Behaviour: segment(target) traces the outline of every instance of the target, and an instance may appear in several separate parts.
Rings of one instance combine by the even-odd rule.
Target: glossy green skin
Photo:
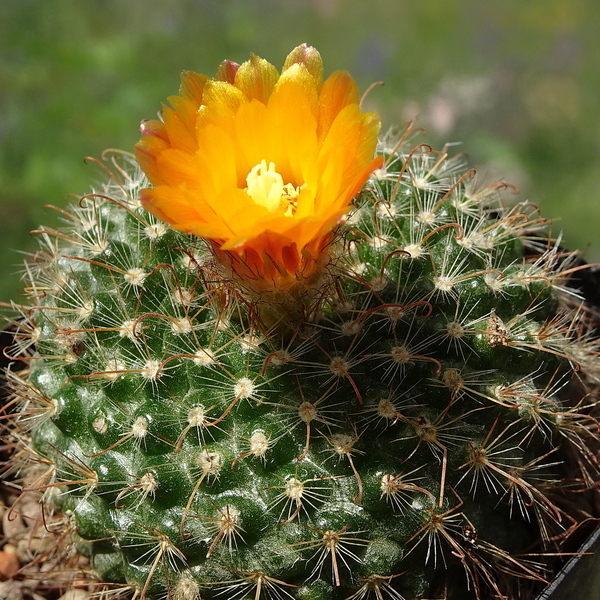
[[[407,598],[435,598],[449,578],[453,598],[475,597],[474,585],[467,586],[463,564],[474,556],[494,562],[480,540],[509,552],[522,550],[540,535],[533,513],[510,505],[508,472],[546,455],[560,439],[554,422],[563,409],[560,401],[528,407],[525,395],[509,406],[494,396],[494,390],[534,376],[539,391],[557,374],[573,370],[566,357],[540,346],[539,330],[558,313],[559,299],[545,268],[524,265],[521,239],[507,225],[505,234],[475,249],[463,241],[470,231],[505,231],[484,205],[462,214],[455,205],[466,197],[460,185],[443,200],[446,190],[426,192],[408,183],[397,189],[394,175],[372,183],[359,199],[360,210],[341,231],[329,270],[334,282],[318,322],[300,325],[294,335],[258,332],[259,341],[244,342],[251,329],[242,304],[221,308],[223,298],[207,282],[215,272],[188,258],[199,243],[174,231],[147,237],[148,215],[132,204],[130,212],[111,202],[96,201],[95,228],[106,233],[103,251],[60,241],[59,257],[42,268],[41,280],[61,283],[41,300],[33,318],[40,331],[30,382],[57,404],[32,429],[35,451],[55,462],[61,508],[72,511],[85,551],[102,580],[136,585],[148,598],[161,597],[184,579],[198,583],[203,599],[222,591],[254,598],[257,572],[266,575],[279,593],[303,600],[342,600],[362,589],[363,597],[376,596],[364,582],[375,574],[383,578],[384,597],[395,597],[389,586]],[[469,466],[475,448],[506,431],[497,444],[499,470],[477,480]],[[393,499],[383,492],[382,477],[402,474],[408,479],[407,487]],[[283,493],[292,476],[308,483],[301,507]],[[198,459],[206,451],[219,455],[220,469],[204,475]],[[234,536],[219,531],[227,506],[239,513]],[[512,328],[504,337],[492,338],[491,311]],[[207,413],[208,427],[189,424],[190,409],[201,406]],[[265,453],[253,453],[249,439],[259,431],[269,442]],[[453,390],[444,382],[451,369],[458,370],[466,384]],[[141,286],[130,283],[122,273],[139,267],[146,275]],[[436,515],[444,515],[444,534],[427,537]],[[537,486],[555,480],[552,467],[536,471]],[[314,420],[303,421],[299,409],[303,402],[312,403]],[[203,349],[209,349],[216,361],[207,365],[193,359]],[[157,485],[146,496],[139,482],[150,473]],[[448,289],[436,289],[436,278],[447,273],[454,280]],[[322,536],[337,531],[339,544],[330,552]],[[418,220],[426,196],[435,218]],[[447,324],[461,321],[465,332],[452,338]],[[389,397],[395,414],[381,414],[379,402]],[[422,256],[406,254],[413,241],[421,241]],[[526,430],[540,419],[545,423],[520,444]],[[133,427],[143,417],[148,431],[135,436]],[[489,282],[503,274],[501,292]],[[396,159],[387,170],[397,174],[402,164]],[[182,302],[177,300],[179,290],[191,290]],[[426,424],[435,424],[433,438],[427,436]],[[561,450],[545,462],[561,461]],[[292,358],[281,364],[284,348]],[[406,346],[406,357],[393,353]]]

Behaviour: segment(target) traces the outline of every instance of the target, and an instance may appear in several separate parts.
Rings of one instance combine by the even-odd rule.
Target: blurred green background
[[[519,186],[522,198],[540,204],[546,216],[563,218],[553,231],[565,230],[564,243],[571,247],[587,247],[587,260],[600,261],[600,2],[596,0],[27,0],[0,0],[0,301],[17,297],[20,251],[33,251],[36,242],[27,233],[41,223],[56,223],[56,217],[44,205],[64,206],[67,193],[84,194],[101,176],[98,167],[83,164],[84,156],[99,156],[106,147],[130,149],[138,138],[139,121],[154,117],[165,97],[177,92],[180,70],[189,69],[213,75],[222,58],[243,62],[252,51],[280,67],[288,51],[305,41],[321,50],[327,71],[349,69],[363,90],[376,79],[386,83],[370,93],[367,107],[381,111],[385,128],[416,116],[438,149],[447,141],[455,142],[483,172]]]

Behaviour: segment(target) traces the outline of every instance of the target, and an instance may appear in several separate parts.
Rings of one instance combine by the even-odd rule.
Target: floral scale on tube
[[[284,291],[315,276],[324,262],[335,226],[342,221],[353,199],[373,170],[381,166],[382,157],[374,158],[380,124],[377,113],[361,112],[357,86],[347,72],[336,71],[323,82],[323,65],[318,51],[302,44],[287,56],[281,76],[273,65],[254,55],[241,65],[226,60],[220,65],[215,80],[193,72],[183,72],[180,95],[168,98],[172,107],[164,106],[161,121],[145,121],[140,129],[144,135],[135,147],[137,160],[154,187],[143,190],[140,197],[145,208],[175,228],[209,240],[221,262],[252,291]]]

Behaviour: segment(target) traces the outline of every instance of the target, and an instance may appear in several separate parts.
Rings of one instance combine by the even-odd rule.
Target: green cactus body
[[[584,488],[598,476],[585,454],[585,445],[597,442],[596,423],[587,413],[586,384],[594,374],[595,347],[579,300],[562,288],[570,262],[545,236],[545,223],[527,203],[504,208],[499,198],[502,185],[481,186],[459,157],[453,159],[388,135],[379,145],[386,164],[369,179],[346,223],[337,230],[317,292],[302,308],[303,318],[291,317],[285,305],[268,304],[266,321],[260,299],[245,297],[236,282],[229,279],[203,242],[160,224],[137,203],[137,191],[148,184],[134,164],[121,163],[113,181],[72,207],[61,230],[40,230],[41,250],[26,267],[30,305],[23,308],[16,339],[19,353],[29,359],[28,373],[11,378],[19,408],[11,427],[31,462],[44,467],[35,485],[75,522],[76,540],[102,582],[145,598],[293,598],[304,600],[462,598],[509,594],[516,577],[540,583],[546,575],[536,561],[518,554],[543,551],[549,539],[572,525],[560,497],[578,482]],[[561,484],[565,461],[583,468]]]

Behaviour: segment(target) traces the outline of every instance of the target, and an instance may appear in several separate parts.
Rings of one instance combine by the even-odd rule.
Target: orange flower
[[[162,121],[145,121],[141,128],[143,136],[135,148],[137,160],[154,187],[142,190],[140,199],[149,211],[178,229],[210,240],[218,256],[236,274],[256,289],[285,290],[296,282],[311,277],[321,265],[334,228],[343,218],[352,200],[373,170],[381,166],[382,157],[374,158],[380,124],[376,113],[361,113],[357,85],[347,73],[338,71],[322,82],[323,68],[320,54],[313,48],[302,44],[289,54],[280,75],[274,66],[254,55],[241,66],[227,60],[220,65],[215,79],[191,72],[183,72],[180,96],[168,98],[172,108],[164,106]]]

